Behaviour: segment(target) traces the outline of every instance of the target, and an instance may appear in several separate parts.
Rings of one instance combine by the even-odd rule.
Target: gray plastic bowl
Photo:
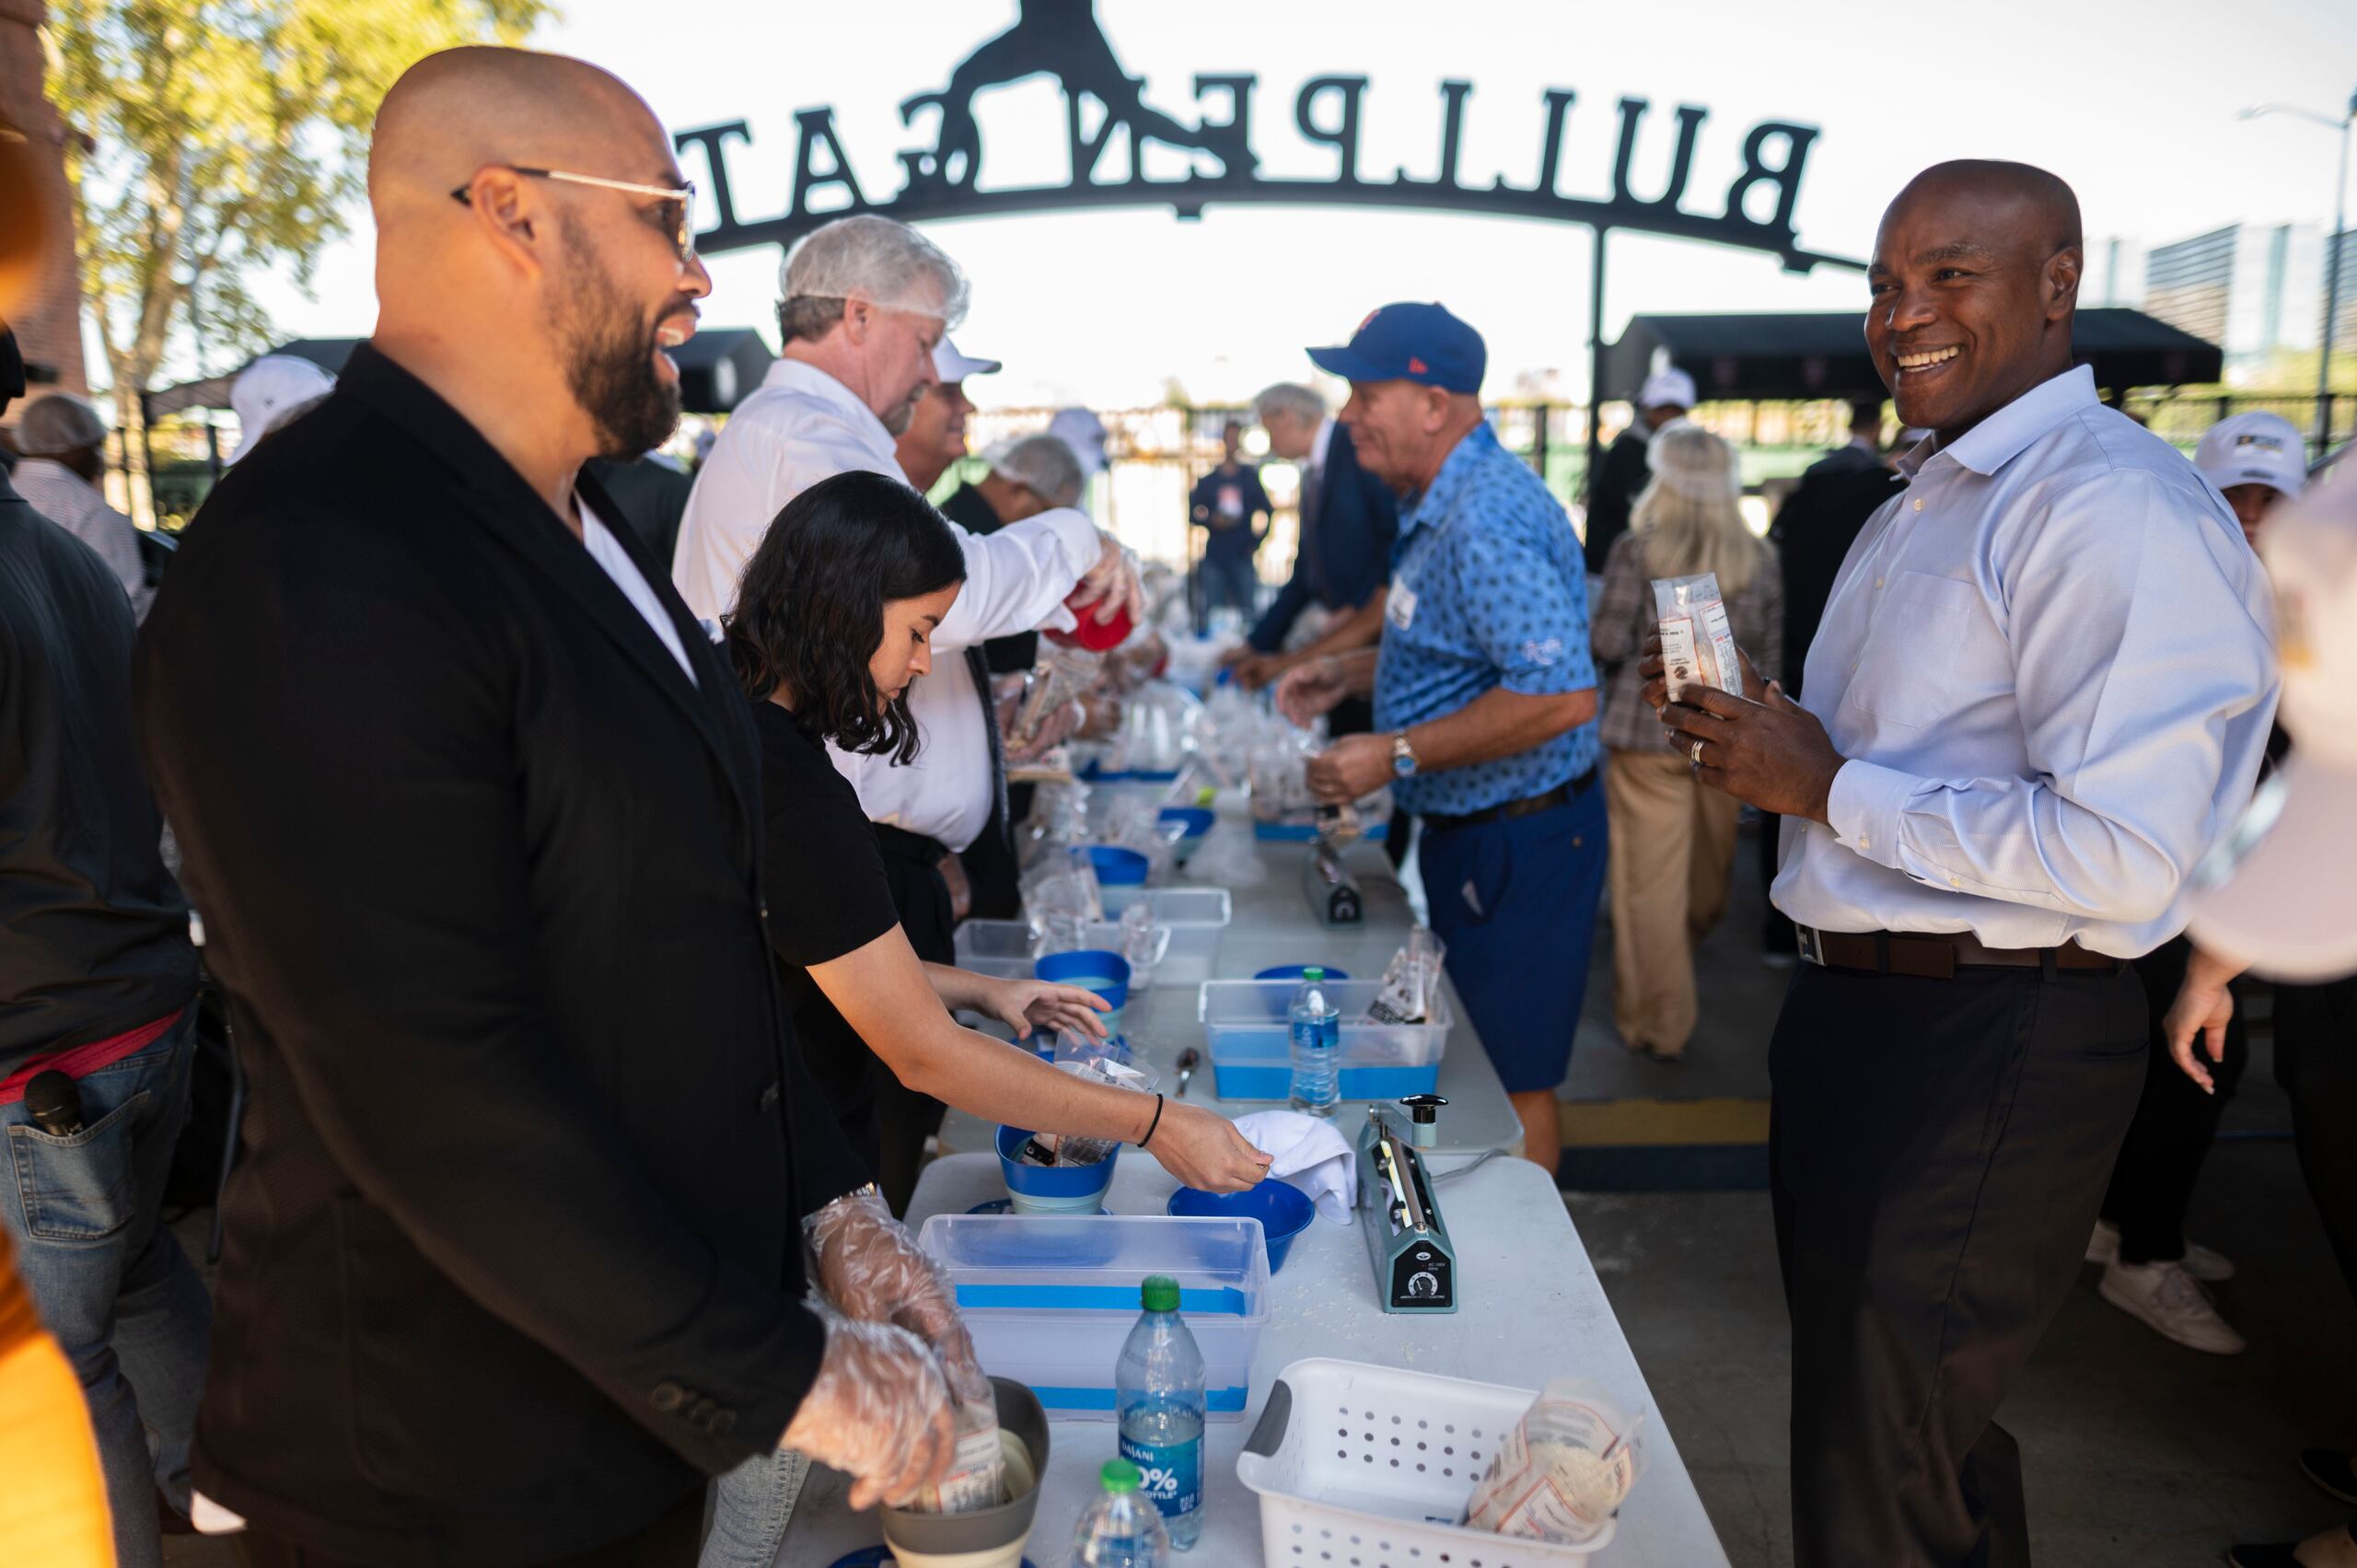
[[[1028,1537],[1033,1526],[1039,1494],[1037,1483],[1027,1494],[993,1508],[958,1514],[929,1514],[883,1507],[880,1515],[887,1544],[934,1556],[996,1550]],[[1027,1385],[993,1376],[991,1379],[1001,1430],[1013,1433],[1031,1453],[1035,1477],[1045,1479],[1050,1456],[1050,1429],[1042,1406]]]

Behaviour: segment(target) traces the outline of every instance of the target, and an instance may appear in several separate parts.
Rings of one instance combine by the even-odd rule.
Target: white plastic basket
[[[1614,1539],[1618,1520],[1608,1521],[1597,1538],[1575,1547],[1503,1537],[1457,1526],[1499,1442],[1538,1397],[1538,1392],[1331,1359],[1311,1357],[1287,1365],[1272,1385],[1262,1416],[1237,1462],[1237,1478],[1260,1499],[1263,1557],[1268,1568],[1319,1568],[1351,1562],[1373,1568],[1562,1568],[1585,1563]]]

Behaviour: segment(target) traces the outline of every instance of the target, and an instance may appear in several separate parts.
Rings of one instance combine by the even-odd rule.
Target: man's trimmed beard
[[[585,233],[567,217],[563,219],[568,255],[563,286],[550,301],[551,325],[563,358],[567,387],[597,429],[601,456],[619,460],[633,459],[664,444],[677,428],[681,411],[681,387],[660,378],[654,365],[656,330],[622,296],[602,267]]]

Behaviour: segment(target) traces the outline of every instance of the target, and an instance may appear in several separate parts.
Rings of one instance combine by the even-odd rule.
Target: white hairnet
[[[1052,506],[1070,506],[1078,504],[1085,481],[1081,464],[1070,445],[1060,436],[1039,434],[1013,441],[986,454],[992,470],[1030,489]]]

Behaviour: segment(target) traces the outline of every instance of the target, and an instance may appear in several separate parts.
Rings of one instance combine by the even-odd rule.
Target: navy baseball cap
[[[1437,303],[1406,302],[1383,306],[1364,319],[1346,346],[1308,349],[1308,355],[1318,367],[1352,382],[1374,382],[1406,379],[1467,395],[1479,392],[1486,366],[1486,347],[1479,332]]]

